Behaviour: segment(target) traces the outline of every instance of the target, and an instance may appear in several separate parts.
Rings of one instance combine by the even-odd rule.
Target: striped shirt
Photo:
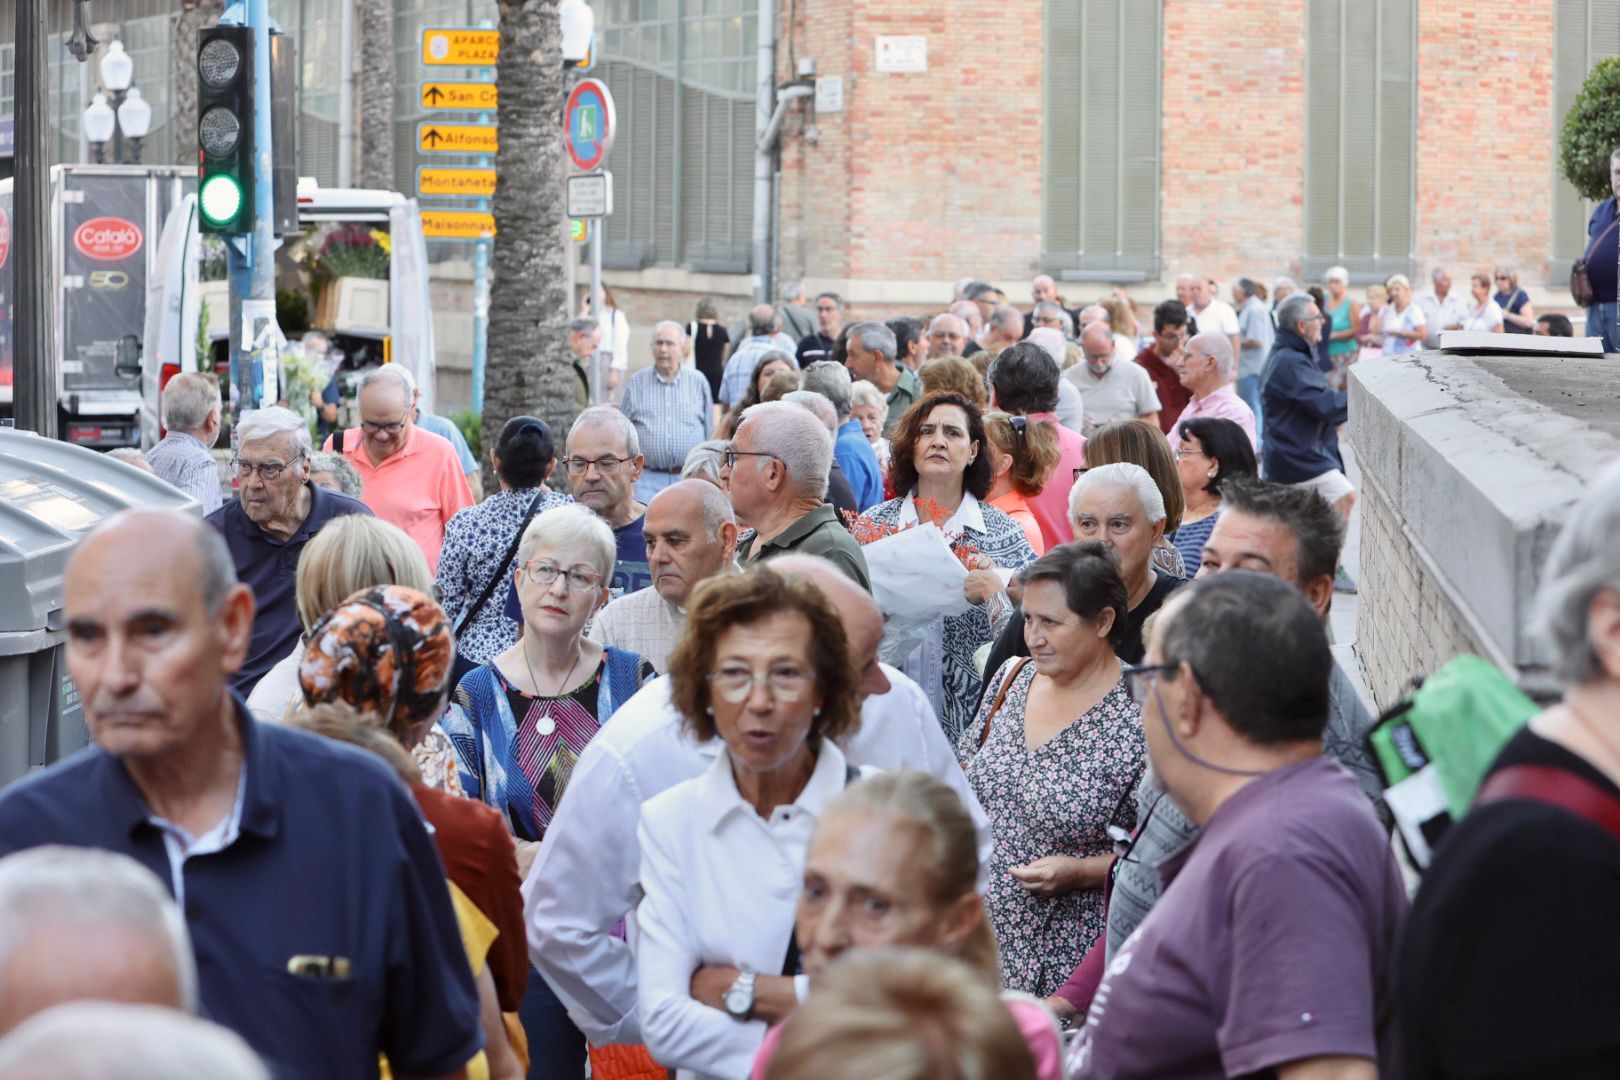
[[[220,469],[209,449],[189,433],[172,430],[147,453],[147,459],[158,477],[198,500],[205,516],[218,509],[222,502]]]
[[[647,469],[664,472],[680,472],[691,448],[709,438],[712,424],[712,396],[707,378],[693,369],[680,369],[669,379],[658,374],[656,367],[648,367],[629,377],[619,407],[635,426]]]

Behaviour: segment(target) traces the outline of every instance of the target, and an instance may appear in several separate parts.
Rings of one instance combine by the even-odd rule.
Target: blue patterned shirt
[[[172,430],[147,453],[147,459],[158,477],[198,500],[205,516],[220,508],[222,502],[220,469],[211,452],[196,438],[188,433]]]
[[[712,426],[712,397],[707,377],[693,369],[681,368],[667,380],[653,366],[634,373],[626,385],[619,407],[635,426],[647,469],[664,472],[680,472],[691,448],[709,438]]]

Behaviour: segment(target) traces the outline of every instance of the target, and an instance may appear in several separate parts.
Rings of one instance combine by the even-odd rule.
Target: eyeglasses
[[[361,426],[364,432],[371,434],[386,433],[391,435],[400,433],[406,424],[404,420],[386,423],[363,421]]]
[[[726,667],[705,677],[719,698],[729,704],[739,704],[747,700],[758,682],[763,681],[774,699],[783,703],[791,703],[802,699],[809,689],[811,682],[811,674],[801,668],[785,666],[773,668],[768,673],[760,674],[745,666],[736,665]]]
[[[543,587],[550,587],[560,575],[566,575],[568,588],[576,592],[588,592],[599,587],[603,579],[601,574],[590,571],[575,569],[564,569],[556,564],[548,562],[532,561],[524,565],[529,581]]]
[[[1180,661],[1150,665],[1132,665],[1123,667],[1122,674],[1128,695],[1139,706],[1146,704],[1149,692],[1159,673],[1179,670]]]
[[[593,465],[602,476],[613,475],[624,464],[631,459],[609,455],[596,459],[588,459],[576,456],[567,458],[565,462],[568,473],[575,475],[584,475]]]
[[[756,456],[781,460],[778,456],[768,452],[758,452],[738,451],[729,447],[722,452],[723,466],[728,469],[736,469],[736,459],[740,457]]]
[[[261,479],[267,482],[275,482],[290,467],[303,459],[304,455],[301,453],[289,462],[267,462],[257,463],[235,458],[231,462],[233,471],[236,476],[243,479],[251,478],[256,472]]]
[[[1209,456],[1199,449],[1190,449],[1183,447],[1179,447],[1174,452],[1177,459],[1182,460],[1190,457],[1199,456]]]
[[[1298,323],[1316,322],[1321,321],[1326,317],[1319,313],[1315,315],[1303,316],[1298,319]]]

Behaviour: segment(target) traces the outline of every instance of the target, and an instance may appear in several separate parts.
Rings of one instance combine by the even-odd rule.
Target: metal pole
[[[92,98],[93,90],[91,68],[89,62],[79,62],[79,106],[81,117],[83,109],[87,107]],[[91,159],[91,147],[81,121],[78,134],[79,151],[78,160],[82,163],[89,163]]]
[[[15,248],[13,325],[14,345],[14,405],[16,426],[52,439],[57,436],[56,388],[51,353],[53,346],[49,228],[49,171],[47,147],[48,62],[46,50],[47,0],[17,0],[15,36],[15,172],[12,222]]]
[[[591,281],[591,310],[600,327],[604,301],[602,287],[602,234],[605,218],[588,219]],[[592,405],[605,402],[602,343],[613,333],[614,320],[609,320],[606,330],[602,331],[598,349],[593,358],[590,382]]]
[[[751,266],[754,304],[763,304],[770,300],[769,268],[774,147],[767,136],[775,106],[775,42],[776,0],[758,0],[757,9],[756,107],[754,181]]]
[[[233,420],[244,410],[260,408],[265,398],[265,358],[275,347],[273,331],[268,342],[257,335],[256,322],[266,316],[274,323],[274,183],[271,96],[270,18],[267,0],[245,0],[246,25],[253,29],[254,97],[254,230],[249,237],[233,237],[227,244],[230,291],[230,349],[233,384],[236,390]],[[244,347],[244,320],[250,340]]]
[[[127,91],[115,91],[111,93],[112,99],[111,104],[114,114],[112,164],[124,164],[124,147],[122,126],[117,117],[117,111],[127,96]]]
[[[353,60],[355,16],[354,10],[357,0],[341,0],[339,43],[338,115],[339,135],[337,177],[337,186],[344,189],[353,185],[354,101],[353,97],[355,73]]]
[[[474,310],[472,351],[472,409],[481,415],[484,399],[485,375],[486,370],[489,302],[489,274],[491,242],[488,238],[475,241],[474,258]],[[475,159],[478,167],[492,167],[495,160],[486,154]],[[486,112],[480,112],[476,122],[480,124],[493,124],[497,119]],[[478,198],[475,204],[478,210],[488,212],[492,206],[488,198]],[[478,77],[481,81],[494,80],[494,69],[480,69]],[[490,20],[481,20],[480,28],[494,29]]]

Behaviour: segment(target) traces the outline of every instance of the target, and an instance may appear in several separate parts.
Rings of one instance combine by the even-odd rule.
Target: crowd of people
[[[209,494],[202,464],[220,425],[217,385],[181,375],[162,394],[168,435],[151,457],[207,514],[128,510],[85,535],[65,571],[67,659],[94,745],[0,792],[0,1076],[679,1078],[731,1080],[1132,1077],[1604,1076],[1615,1071],[1612,923],[1603,907],[1620,855],[1614,838],[1549,804],[1503,797],[1462,818],[1410,903],[1381,776],[1328,646],[1334,594],[1355,588],[1339,559],[1355,495],[1338,446],[1349,363],[1421,347],[1435,330],[1544,326],[1508,270],[1457,297],[1444,270],[1422,298],[1397,274],[1363,305],[1338,267],[1317,288],[1215,281],[1188,274],[1142,324],[1123,293],[1071,308],[1048,277],[1034,279],[1027,313],[972,279],[933,317],[851,322],[841,297],[789,295],[727,329],[712,306],[653,327],[651,365],[631,371],[623,314],[575,323],[570,344],[583,359],[612,331],[609,402],[583,405],[566,433],[517,415],[474,470],[424,416],[410,376],[388,364],[361,381],[358,426],[315,444],[302,417],[282,407],[244,413],[236,432],[234,499]],[[1545,566],[1546,615],[1568,692],[1509,742],[1495,770],[1558,770],[1620,807],[1620,755],[1608,726],[1620,694],[1620,470],[1593,486]],[[1557,925],[1527,934],[1526,912],[1557,908]]]

